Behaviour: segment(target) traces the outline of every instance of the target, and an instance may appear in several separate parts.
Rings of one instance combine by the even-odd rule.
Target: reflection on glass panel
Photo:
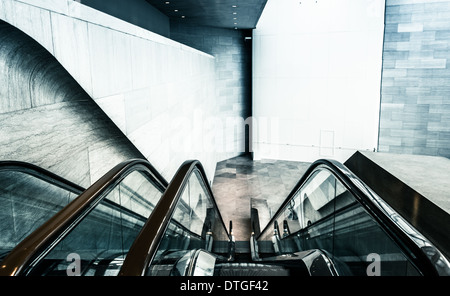
[[[336,268],[341,274],[356,275],[367,275],[373,263],[372,259],[376,257],[377,271],[383,275],[406,275],[417,274],[417,271],[399,246],[395,243],[366,211],[356,199],[346,188],[331,172],[325,169],[319,169],[314,172],[275,221],[273,233],[265,233],[261,240],[260,244],[267,254],[291,253],[314,249],[319,249],[326,252],[333,261]]]
[[[50,218],[77,196],[76,194],[47,182],[20,171],[0,171],[0,258],[4,257],[10,251],[27,236]]]
[[[119,271],[126,254],[161,196],[161,192],[157,189],[146,175],[140,172],[135,171],[130,174],[101,200],[99,204],[67,235],[31,270],[30,275],[65,275],[69,274],[80,275],[116,275]],[[77,260],[69,260],[75,253]]]
[[[346,202],[342,199],[346,190],[341,184],[337,182],[333,175],[328,171],[324,170],[320,170],[313,173],[304,186],[302,186],[295,196],[287,206],[283,214],[283,221],[278,221],[279,225],[284,225],[284,235],[289,233],[298,231],[332,214],[335,210],[335,198],[338,197],[340,207],[344,206]]]
[[[182,196],[182,201],[175,211],[174,219],[180,223],[193,233],[198,235],[202,235],[203,228],[207,213],[207,209],[212,208],[211,200],[206,195],[206,191],[203,187],[200,182],[198,173],[193,173],[190,177]]]
[[[155,257],[147,271],[147,275],[175,275],[180,274],[176,267],[180,260],[185,260],[189,257],[190,251],[198,249],[204,249],[218,253],[225,253],[227,249],[222,247],[224,242],[228,242],[228,236],[221,219],[217,210],[213,205],[212,198],[209,194],[199,171],[195,170],[189,178],[187,183],[184,188],[168,227],[162,239]]]

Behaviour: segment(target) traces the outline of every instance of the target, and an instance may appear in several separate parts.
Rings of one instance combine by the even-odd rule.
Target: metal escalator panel
[[[26,237],[60,210],[85,190],[79,186],[61,178],[48,171],[30,164],[22,162],[8,161],[2,161],[0,164],[0,261],[15,247]]]
[[[174,213],[153,260],[147,271],[146,275],[161,275],[160,270],[162,265],[168,265],[168,268],[183,254],[192,250],[199,249],[203,249],[219,253],[226,254],[227,250],[228,235],[219,216],[206,187],[198,170],[194,170],[189,178],[175,209]],[[177,274],[170,269],[172,275]]]
[[[83,276],[96,275],[117,275],[131,245],[155,207],[163,193],[167,184],[154,170],[149,163],[143,160],[132,160],[118,165],[95,183],[24,240],[5,258],[0,269],[0,274],[7,275],[39,275],[54,276],[79,275]]]
[[[228,250],[229,236],[213,197],[211,189],[206,181],[206,177],[202,165],[197,161],[187,161],[180,168],[169,185],[160,202],[146,223],[139,236],[135,241],[125,261],[120,275],[180,275],[184,273],[179,271],[180,262],[187,258],[192,251],[202,249],[217,254],[227,255]]]
[[[257,238],[258,248],[261,257],[277,254],[288,254],[313,249],[320,249],[330,257],[339,275],[381,275],[392,276],[449,274],[448,263],[446,258],[378,197],[342,165],[336,162],[320,160],[313,164],[288,197],[283,205]],[[428,256],[427,252],[434,256]]]
[[[76,273],[80,275],[116,275],[120,267],[120,261],[123,261],[129,248],[159,199],[161,194],[141,172],[132,172],[123,180],[96,205],[94,209],[65,236],[29,271],[29,275],[65,275],[69,272]],[[77,254],[79,261],[75,263],[67,258],[72,254]]]

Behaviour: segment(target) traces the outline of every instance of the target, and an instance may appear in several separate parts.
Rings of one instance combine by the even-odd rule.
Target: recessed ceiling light
[[[165,2],[166,5],[171,3],[168,1]]]
[[[174,12],[178,12],[178,9],[175,9]]]
[[[237,13],[238,12],[233,12],[233,15],[236,15]]]
[[[237,5],[232,5],[233,8],[237,8]]]
[[[181,15],[181,18],[185,18],[184,14],[182,17]]]

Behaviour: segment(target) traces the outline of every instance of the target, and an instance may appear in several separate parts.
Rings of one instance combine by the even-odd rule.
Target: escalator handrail
[[[78,195],[82,193],[85,189],[85,188],[58,175],[50,171],[33,164],[21,161],[6,160],[4,161],[0,161],[0,171],[14,171],[23,173],[27,174],[51,184],[71,192]]]
[[[197,160],[188,160],[182,164],[175,175],[152,213],[131,247],[125,259],[119,275],[124,276],[139,276],[144,275],[148,266],[152,261],[157,251],[162,238],[171,220],[173,214],[188,182],[191,175],[195,170],[199,171],[206,189],[207,190],[214,208],[218,209],[211,188],[208,183],[204,169],[201,163]],[[228,238],[230,237],[219,211],[217,210],[218,215]]]
[[[311,164],[307,170],[297,183],[290,193],[265,227],[256,238],[257,241],[273,229],[270,228],[283,212],[285,208],[297,194],[299,190],[303,187],[313,172],[320,167],[324,167],[333,173],[334,176],[345,186],[347,190],[351,192],[356,199],[401,248],[407,247],[405,250],[410,250],[413,254],[410,259],[418,266],[420,266],[424,275],[437,275],[436,268],[417,243],[413,236],[403,231],[401,226],[398,226],[396,222],[387,215],[385,209],[390,207],[386,203],[381,201],[382,200],[356,176],[351,171],[338,161],[327,159],[319,159]],[[427,241],[430,246],[432,244]]]
[[[11,276],[20,275],[28,267],[45,255],[50,246],[55,245],[66,234],[78,224],[109,192],[127,176],[134,171],[141,171],[150,175],[155,182],[155,184],[163,193],[168,184],[167,182],[148,161],[141,159],[132,159],[118,164],[88,188],[59,212],[34,231],[21,242],[5,257],[0,266],[0,275]]]

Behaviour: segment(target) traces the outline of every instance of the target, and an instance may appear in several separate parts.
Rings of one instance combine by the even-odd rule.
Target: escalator
[[[167,186],[167,182],[147,161],[139,160],[131,160],[118,165],[106,174],[90,187],[82,192],[65,206],[17,244],[3,259],[0,266],[0,275],[117,275],[128,249],[160,199]],[[29,188],[27,183],[24,190],[35,190]],[[15,213],[9,219],[17,219]],[[24,202],[33,202],[33,197]],[[46,177],[44,183],[51,182]],[[24,217],[28,219],[34,215],[29,215]],[[47,192],[46,198],[53,192]]]
[[[320,160],[312,164],[266,227],[259,233],[254,233],[250,240],[251,254],[233,254],[234,240],[230,231],[226,248],[226,229],[214,204],[214,198],[205,180],[199,163],[187,162],[180,168],[161,200],[167,200],[159,217],[152,215],[131,249],[120,273],[124,275],[192,275],[199,274],[216,276],[281,275],[323,275],[328,276],[347,275],[450,275],[448,260],[421,234],[416,231],[347,169],[337,161]],[[208,208],[215,213],[209,215],[197,213],[195,217],[204,217],[202,236],[199,227],[196,231],[188,221],[184,221],[184,239],[190,241],[181,247],[177,244],[181,239],[174,239],[179,218],[176,213],[181,212],[177,203],[185,199],[186,194],[195,199],[199,191],[210,200]],[[193,176],[199,189],[198,179],[203,189],[191,192],[191,184]],[[192,215],[197,211],[190,200]],[[203,233],[211,233],[213,242],[211,247],[210,237]],[[158,230],[152,225],[163,225]],[[261,227],[252,224],[255,230]],[[254,224],[259,219],[253,218]]]
[[[21,241],[54,215],[85,190],[77,185],[37,166],[28,163],[16,161],[2,161],[0,167],[0,261]]]
[[[228,226],[224,223],[202,166],[198,161],[186,161],[168,184],[148,162],[141,160],[131,160],[117,166],[86,190],[64,188],[77,198],[65,199],[66,205],[39,219],[47,221],[33,228],[27,227],[1,259],[0,275],[78,275],[111,276],[115,275],[134,276],[259,276],[414,275],[450,275],[450,265],[443,253],[434,246],[365,185],[343,165],[335,161],[319,160],[311,165],[267,225],[259,225],[258,210],[252,209],[252,235],[249,239],[250,249],[248,253],[237,253],[231,220]],[[0,178],[1,194],[5,196],[17,190],[13,188],[4,191],[15,178]],[[17,219],[20,215],[13,213],[1,219]],[[47,208],[42,199],[35,199],[41,208]],[[24,197],[34,201],[35,194]],[[48,195],[57,196],[49,190]],[[46,180],[54,186],[54,182]]]
[[[269,223],[261,232],[252,234],[251,243],[254,260],[263,262],[275,254],[279,256],[290,256],[309,250],[316,250],[322,253],[321,258],[317,259],[322,265],[327,264],[335,275],[353,275],[357,276],[376,275],[390,276],[429,275],[450,275],[449,262],[442,252],[432,245],[427,238],[416,230],[386,203],[344,166],[337,161],[319,160],[312,164]]]

